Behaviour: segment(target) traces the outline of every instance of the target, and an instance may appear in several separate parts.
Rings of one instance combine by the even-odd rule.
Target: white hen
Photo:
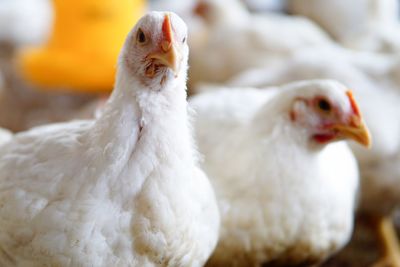
[[[318,23],[337,40],[346,46],[357,49],[362,49],[387,52],[399,51],[400,47],[400,38],[399,31],[400,27],[398,15],[399,5],[398,0],[332,0],[328,1],[322,0],[289,0],[289,10],[294,14],[306,16]]]
[[[180,18],[172,13],[152,12],[142,18],[129,34],[120,57],[115,88],[100,117],[94,121],[79,121],[36,128],[14,136],[12,140],[2,146],[0,152],[0,266],[202,266],[212,252],[217,241],[219,225],[218,211],[214,195],[208,179],[196,166],[196,154],[191,136],[187,113],[186,84],[188,49],[186,42],[186,26]]]
[[[230,89],[205,93],[193,98],[190,102],[197,112],[196,129],[200,151],[205,154],[204,169],[211,179],[217,194],[222,221],[221,235],[217,248],[209,262],[209,266],[257,266],[262,263],[278,263],[284,266],[300,264],[314,264],[322,261],[345,245],[349,239],[352,231],[356,194],[358,186],[358,171],[355,159],[345,143],[331,143],[340,139],[353,139],[364,145],[369,145],[369,136],[355,102],[347,88],[334,81],[315,80],[302,82],[267,91],[252,89]]]
[[[49,35],[51,30],[52,18],[52,8],[50,0],[2,0],[0,3],[0,41],[7,42],[17,45],[30,45],[44,42]]]
[[[222,82],[251,67],[272,65],[278,59],[285,57],[302,48],[329,45],[331,41],[320,28],[310,21],[306,19],[275,14],[250,14],[238,0],[214,0],[201,0],[195,11],[204,19],[207,29],[202,42],[195,38],[196,43],[191,43],[190,72],[190,83],[194,85],[201,81],[212,82]],[[196,37],[197,31],[190,30],[190,38]]]

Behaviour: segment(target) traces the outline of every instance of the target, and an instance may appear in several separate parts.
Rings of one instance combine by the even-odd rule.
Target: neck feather
[[[175,153],[180,156],[185,157],[192,151],[192,140],[187,108],[185,80],[170,83],[171,86],[164,88],[159,91],[152,90],[145,88],[122,68],[118,71],[117,80],[114,91],[104,108],[102,115],[98,118],[94,126],[91,136],[91,144],[100,148],[106,149],[115,157],[120,157],[115,154],[128,154],[132,155],[139,142],[141,146],[148,147],[154,153]],[[152,153],[147,150],[146,153]]]

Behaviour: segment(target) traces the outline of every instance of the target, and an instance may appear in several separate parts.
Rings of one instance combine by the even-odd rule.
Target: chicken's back
[[[207,154],[208,148],[212,149],[227,134],[247,122],[264,103],[274,96],[277,91],[273,89],[271,90],[261,90],[249,88],[228,88],[213,86],[204,86],[200,91],[209,91],[191,98],[189,101],[191,107],[195,112],[195,127],[196,138],[202,146],[202,152]]]

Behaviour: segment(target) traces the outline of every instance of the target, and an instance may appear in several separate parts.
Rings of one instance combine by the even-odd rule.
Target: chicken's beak
[[[179,69],[180,56],[175,43],[169,15],[165,15],[162,27],[162,30],[164,37],[160,44],[160,51],[153,53],[149,54],[149,58],[158,61],[157,63],[164,65],[172,69],[176,76]]]
[[[355,140],[354,141],[368,148],[371,146],[372,140],[371,142],[371,137],[368,129],[366,125],[359,115],[353,115],[350,119],[350,123],[346,124],[338,124],[333,126],[333,129],[337,131],[338,133],[339,138]]]

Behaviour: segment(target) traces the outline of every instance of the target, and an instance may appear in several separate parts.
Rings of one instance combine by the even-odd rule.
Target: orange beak
[[[370,147],[372,142],[370,134],[368,129],[362,118],[359,108],[355,100],[351,91],[347,91],[346,93],[349,99],[351,106],[353,114],[350,118],[349,123],[345,124],[339,124],[332,126],[339,134],[339,138],[355,140],[354,141],[368,148]]]
[[[165,15],[162,27],[162,30],[164,37],[160,44],[160,50],[161,51],[149,54],[149,58],[154,60],[158,63],[166,66],[172,69],[176,76],[179,69],[180,56],[176,48],[175,42],[173,36],[173,31],[171,26],[169,14]]]
[[[360,117],[356,115],[354,115],[351,119],[351,123],[346,125],[342,124],[338,124],[333,126],[333,130],[334,128],[339,134],[339,138],[355,140],[354,141],[368,148],[370,148],[372,142],[370,134],[368,129],[366,125]]]

